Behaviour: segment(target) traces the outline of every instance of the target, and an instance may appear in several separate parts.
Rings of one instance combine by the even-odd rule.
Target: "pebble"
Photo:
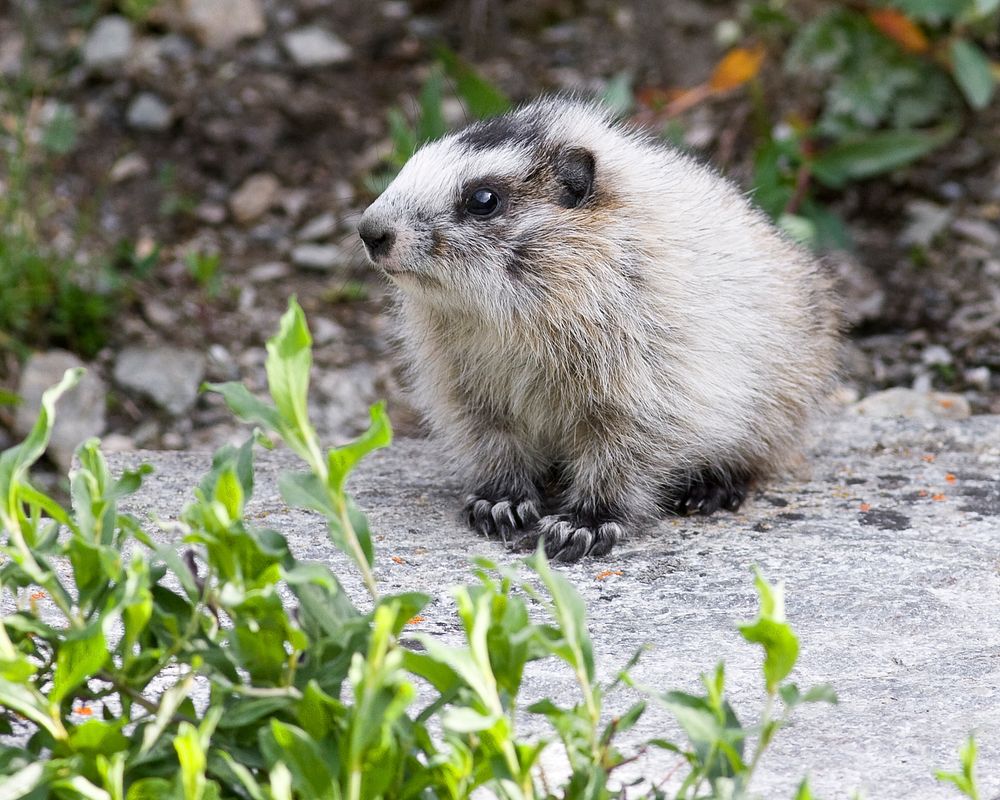
[[[1000,247],[1000,228],[996,224],[983,220],[971,218],[956,219],[952,224],[952,230],[967,239],[992,250]]]
[[[896,387],[869,395],[850,407],[853,413],[863,416],[883,418],[888,417],[900,417],[924,419],[942,418],[955,420],[970,417],[971,409],[968,401],[962,394],[927,391],[920,391],[903,387]]]
[[[979,367],[971,368],[964,371],[963,376],[965,381],[970,385],[982,391],[988,391],[990,388],[992,375],[990,369],[984,365]]]
[[[282,41],[285,49],[295,64],[300,67],[307,68],[325,67],[350,61],[353,56],[352,48],[339,38],[325,29],[317,26],[308,26],[290,31],[284,35]]]
[[[195,217],[200,221],[212,225],[220,225],[225,221],[227,214],[225,206],[221,204],[207,201],[198,204],[194,211]]]
[[[340,248],[334,245],[302,244],[297,246],[292,250],[291,257],[293,264],[300,268],[319,271],[330,271],[345,259]]]
[[[169,106],[158,96],[149,92],[142,92],[134,98],[130,104],[126,113],[126,119],[129,126],[138,130],[163,131],[170,127],[173,120],[173,115]]]
[[[95,371],[91,370],[84,374],[78,384],[61,397],[56,407],[55,422],[47,451],[54,462],[63,470],[70,468],[75,448],[89,437],[102,435],[106,424],[106,386]],[[26,436],[33,426],[38,414],[43,392],[60,381],[66,370],[86,366],[75,355],[63,350],[53,350],[32,355],[22,371],[17,394],[23,399],[17,408],[14,425],[16,433],[20,436]]]
[[[244,225],[255,221],[265,214],[276,202],[280,188],[280,183],[274,175],[267,173],[259,173],[249,177],[243,183],[232,195],[229,202],[230,209],[236,221]]]
[[[254,283],[264,283],[285,278],[291,274],[291,268],[287,263],[281,262],[267,262],[253,267],[247,270],[246,276],[248,280]]]
[[[297,239],[302,242],[310,242],[327,238],[336,232],[338,223],[336,217],[331,213],[324,213],[312,219],[300,228],[296,235]]]
[[[109,177],[112,183],[120,183],[133,178],[145,176],[149,174],[150,168],[148,161],[138,153],[130,153],[121,157],[114,163],[109,171]]]
[[[200,43],[212,49],[227,49],[243,39],[258,38],[266,32],[266,22],[259,0],[183,0],[184,18],[185,25]]]
[[[924,364],[928,366],[943,366],[950,365],[953,361],[952,355],[945,347],[938,345],[930,345],[924,349],[921,355],[921,359]]]
[[[129,56],[133,42],[132,28],[128,19],[119,15],[110,15],[100,18],[91,29],[82,47],[82,59],[85,66],[91,70],[97,71],[120,64]]]
[[[197,351],[170,346],[148,347],[133,346],[124,348],[117,356],[113,372],[115,382],[122,387],[146,396],[157,405],[174,415],[182,414],[194,405],[205,369],[205,356]]]
[[[915,245],[921,247],[928,247],[938,235],[945,230],[952,218],[952,211],[946,207],[924,200],[917,199],[907,203],[905,209],[910,221],[900,235],[899,240],[902,245]]]
[[[314,317],[309,323],[312,336],[315,344],[320,346],[329,344],[335,341],[344,341],[346,337],[346,332],[343,326],[331,319],[324,317]]]

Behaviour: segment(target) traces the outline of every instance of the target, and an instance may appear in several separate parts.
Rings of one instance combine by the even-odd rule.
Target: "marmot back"
[[[565,560],[606,553],[621,536],[666,514],[737,510],[751,484],[786,466],[801,444],[808,417],[831,387],[838,331],[829,282],[810,255],[787,239],[724,178],[644,133],[613,122],[601,108],[574,99],[544,99],[422,147],[363,216],[359,230],[369,256],[398,288],[401,335],[418,403],[470,485],[465,513],[478,531],[529,544],[544,536],[547,554]]]

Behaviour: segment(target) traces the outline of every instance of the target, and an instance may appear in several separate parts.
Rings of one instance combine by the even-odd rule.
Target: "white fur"
[[[759,478],[786,464],[801,443],[807,418],[827,389],[833,370],[837,328],[827,281],[808,254],[785,239],[726,179],[633,129],[612,124],[603,110],[574,100],[549,99],[515,112],[541,121],[543,148],[583,147],[595,157],[596,205],[568,209],[533,196],[519,201],[516,196],[540,150],[537,142],[476,150],[452,136],[419,150],[365,216],[390,222],[398,236],[392,255],[382,264],[399,286],[401,338],[411,369],[416,397],[472,487],[543,474],[554,463],[562,466],[566,488],[558,509],[571,517],[587,501],[627,508],[627,519],[638,525],[654,517],[663,487],[683,488],[699,470],[737,471]],[[514,187],[510,211],[493,221],[463,221],[456,215],[464,187],[500,175]],[[528,242],[533,267],[527,277],[510,274],[510,243]],[[434,236],[445,242],[434,255]]]

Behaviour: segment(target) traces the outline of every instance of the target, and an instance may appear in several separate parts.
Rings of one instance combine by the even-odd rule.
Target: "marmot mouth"
[[[424,283],[432,285],[440,285],[440,282],[435,278],[425,273],[406,269],[390,269],[383,266],[380,267],[384,274],[392,280],[399,278],[411,278],[420,283]]]

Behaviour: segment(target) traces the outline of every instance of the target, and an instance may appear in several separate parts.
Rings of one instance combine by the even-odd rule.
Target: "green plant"
[[[241,383],[212,385],[237,415],[281,437],[307,468],[280,476],[279,487],[287,504],[318,512],[333,543],[360,572],[368,598],[356,606],[328,566],[297,560],[280,532],[254,525],[244,514],[254,489],[254,447],[273,445],[259,429],[240,447],[220,448],[177,524],[182,547],[155,541],[136,518],[117,508],[151,470],[147,465],[112,478],[95,439],[82,445],[70,479],[72,507],[66,509],[32,485],[28,470],[45,450],[58,397],[80,378],[76,369],[43,396],[39,419],[25,441],[0,455],[0,524],[3,534],[0,594],[11,611],[0,623],[0,733],[14,743],[0,746],[0,796],[7,798],[175,799],[466,798],[479,788],[500,798],[625,798],[613,772],[631,759],[616,743],[654,703],[670,710],[689,740],[682,746],[658,737],[636,746],[674,752],[689,769],[675,793],[649,786],[647,798],[745,798],[760,760],[796,705],[836,699],[826,686],[802,692],[787,680],[798,657],[798,640],[784,619],[782,591],[756,574],[759,616],[739,628],[747,642],[762,645],[766,704],[756,725],[743,726],[726,697],[723,666],[704,678],[705,695],[645,690],[625,713],[607,720],[603,700],[612,689],[629,683],[638,652],[610,684],[599,682],[582,599],[567,579],[551,569],[540,551],[519,565],[500,566],[478,559],[473,583],[453,590],[463,641],[446,645],[430,634],[402,632],[430,598],[418,593],[383,594],[373,572],[375,556],[367,520],[346,491],[346,480],[360,460],[392,439],[383,407],[375,405],[367,433],[343,447],[323,450],[306,415],[311,342],[303,313],[293,301],[266,349],[270,402],[253,397]],[[541,659],[570,670],[579,688],[578,700],[567,707],[543,699],[524,710],[546,717],[565,750],[570,774],[560,786],[547,786],[538,763],[551,738],[525,739],[516,729],[526,664]],[[799,800],[811,797],[803,782]]]
[[[970,736],[959,752],[961,772],[956,773],[938,770],[935,775],[938,780],[953,784],[963,795],[971,800],[979,800],[980,796],[975,775],[975,767],[977,755],[977,750],[974,737]]]
[[[414,121],[410,121],[400,108],[391,108],[387,114],[392,150],[385,158],[383,168],[366,177],[365,186],[373,194],[380,194],[390,183],[405,163],[422,144],[444,136],[449,131],[444,114],[444,96],[446,80],[450,81],[454,91],[468,113],[476,120],[501,114],[510,108],[510,102],[500,90],[481,77],[455,54],[442,46],[437,52],[437,61],[432,67],[419,93]]]
[[[211,297],[217,296],[221,287],[221,254],[216,252],[191,251],[185,257],[184,262],[189,273],[201,290]]]
[[[0,198],[0,332],[0,351],[9,350],[23,356],[31,347],[61,346],[92,357],[107,341],[110,324],[117,311],[130,277],[111,258],[78,256],[85,212],[62,218],[60,225],[73,228],[72,255],[52,245],[53,219],[59,209],[50,183],[53,170],[76,145],[77,121],[71,106],[31,99],[24,79],[0,85],[0,151],[0,178],[4,183]]]
[[[825,200],[851,183],[897,171],[935,153],[958,133],[964,107],[974,114],[992,102],[1000,76],[1000,63],[990,62],[987,52],[1000,46],[1000,4],[994,0],[878,0],[798,6],[781,0],[767,0],[744,5],[740,18],[726,27],[734,41],[745,40],[721,60],[711,80],[665,105],[668,117],[710,97],[749,83],[754,134],[753,185],[756,201],[791,235],[816,247],[844,246],[849,238],[843,224],[826,207]],[[776,92],[776,70],[760,70],[766,62],[781,63],[780,81],[793,86]],[[798,99],[790,109],[788,96]]]

